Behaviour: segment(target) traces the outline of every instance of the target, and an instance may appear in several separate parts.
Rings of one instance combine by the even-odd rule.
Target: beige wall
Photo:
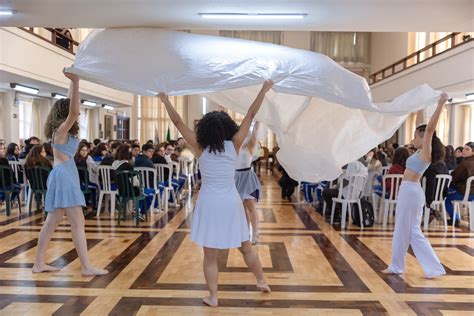
[[[378,71],[407,56],[408,48],[408,33],[396,32],[392,33],[386,32],[373,32],[371,39],[371,73]]]

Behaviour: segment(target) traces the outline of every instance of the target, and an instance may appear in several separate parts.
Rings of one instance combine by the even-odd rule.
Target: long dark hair
[[[39,166],[52,167],[52,165],[50,161],[46,158],[41,155],[41,153],[44,147],[44,145],[43,145],[37,144],[39,145],[34,145],[26,157],[25,164],[26,167],[32,167]]]
[[[61,124],[66,120],[69,114],[70,104],[70,98],[66,98],[62,99],[56,101],[53,105],[48,115],[45,125],[44,132],[47,139],[51,139],[54,130],[58,129]],[[76,120],[70,129],[68,133],[74,136],[77,136],[79,132],[79,124]]]
[[[10,143],[7,147],[6,155],[10,155],[18,157],[17,156],[19,155],[15,155],[15,151],[16,147],[20,148],[19,147],[16,143]]]
[[[209,147],[209,152],[213,152],[215,153],[224,151],[224,141],[233,139],[231,138],[236,134],[239,129],[238,125],[233,121],[227,113],[220,111],[214,111],[206,114],[197,124],[196,129],[197,141],[201,149],[205,149]]]
[[[403,167],[404,169],[406,166],[406,160],[409,158],[410,154],[407,148],[403,147],[399,147],[395,150],[394,154],[392,164],[393,162],[393,165],[397,164]]]
[[[433,134],[431,145],[432,149],[431,154],[431,163],[433,164],[442,160],[444,160],[446,154],[445,149],[445,147],[441,141],[437,136],[435,131]],[[427,125],[422,125],[416,128],[416,132],[418,132],[421,137],[423,137],[426,129]]]

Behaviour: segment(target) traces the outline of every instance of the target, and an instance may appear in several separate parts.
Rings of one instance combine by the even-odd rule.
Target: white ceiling
[[[276,30],[353,31],[374,31],[397,32],[420,31],[474,31],[474,0],[309,0],[305,1],[289,0],[120,0],[0,0],[0,9],[13,9],[18,11],[16,15],[8,17],[0,15],[0,26],[71,27],[97,28],[112,27],[153,26],[174,29],[229,29]],[[302,20],[270,21],[242,21],[236,20],[228,21],[204,20],[197,13],[232,13],[307,13],[307,17]]]

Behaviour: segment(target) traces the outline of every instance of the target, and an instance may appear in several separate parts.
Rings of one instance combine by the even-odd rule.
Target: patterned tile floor
[[[390,260],[393,226],[384,229],[379,225],[361,230],[353,225],[343,231],[337,226],[330,226],[310,205],[282,202],[276,179],[270,175],[261,175],[263,197],[258,205],[261,227],[261,237],[257,249],[267,279],[273,291],[270,295],[258,292],[252,274],[248,272],[239,252],[234,249],[219,252],[219,307],[214,309],[202,305],[201,298],[207,294],[202,268],[202,250],[189,240],[193,200],[196,194],[179,209],[171,209],[168,213],[153,214],[148,222],[136,227],[130,219],[118,226],[106,211],[97,219],[93,213],[86,216],[86,232],[92,262],[109,270],[111,274],[100,277],[81,277],[78,257],[73,246],[66,219],[54,235],[47,254],[48,261],[62,269],[58,272],[32,275],[31,269],[36,251],[37,239],[43,220],[42,213],[34,213],[31,217],[14,209],[9,217],[0,211],[0,315],[71,315],[75,314],[92,315],[242,315],[343,315],[347,314],[440,315],[474,315],[474,234],[464,227],[445,230],[440,226],[433,225],[427,234],[448,274],[435,280],[424,279],[421,269],[411,253],[407,258],[407,274],[400,276],[389,276],[379,273]]]

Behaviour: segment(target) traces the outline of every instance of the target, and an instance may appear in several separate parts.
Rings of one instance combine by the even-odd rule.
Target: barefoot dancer
[[[240,149],[236,164],[235,181],[236,187],[247,211],[247,220],[251,223],[252,229],[252,238],[251,240],[252,244],[257,244],[259,236],[259,221],[258,214],[256,210],[256,201],[258,201],[260,194],[260,183],[257,176],[252,168],[252,159],[257,143],[257,135],[259,127],[259,122],[256,122],[252,133],[245,139],[244,143]]]
[[[65,76],[71,80],[69,98],[56,101],[49,113],[45,127],[45,134],[48,139],[52,139],[52,143],[54,155],[54,166],[48,178],[47,183],[48,188],[45,199],[45,209],[49,214],[40,232],[37,253],[33,269],[33,273],[56,271],[60,269],[45,264],[45,257],[46,249],[53,233],[65,215],[70,221],[73,242],[81,263],[83,276],[104,275],[109,271],[93,267],[89,259],[84,226],[84,217],[81,206],[85,206],[84,196],[80,188],[78,172],[73,158],[79,144],[78,138],[79,126],[77,120],[80,113],[79,86],[79,79],[75,74],[65,73]]]
[[[437,108],[427,125],[421,125],[416,128],[413,144],[419,150],[407,159],[402,183],[399,189],[399,193],[395,213],[395,225],[392,243],[392,261],[388,268],[381,272],[388,274],[400,274],[405,272],[405,262],[408,246],[410,245],[427,278],[437,277],[446,273],[444,269],[430,244],[423,234],[420,228],[421,220],[425,203],[425,195],[420,183],[421,178],[425,170],[429,167],[430,163],[436,163],[443,155],[439,153],[445,148],[435,133],[435,129],[439,119],[443,107],[447,100],[447,94],[443,93],[440,97]]]
[[[239,248],[247,265],[254,274],[257,280],[257,288],[264,292],[271,292],[263,275],[261,264],[256,251],[251,245],[249,238],[249,233],[243,204],[235,185],[235,164],[239,150],[249,130],[251,122],[260,108],[266,94],[273,85],[272,81],[265,81],[261,90],[250,107],[239,129],[233,120],[224,112],[212,112],[205,115],[198,123],[196,133],[189,129],[175,110],[164,93],[158,94],[165,105],[171,119],[185,139],[194,149],[198,157],[202,180],[200,192],[195,206],[191,231],[191,240],[203,247],[204,251],[204,260],[203,265],[205,278],[211,295],[203,299],[203,303],[213,307],[218,306],[217,290],[218,280],[218,268],[217,259],[218,249]]]

